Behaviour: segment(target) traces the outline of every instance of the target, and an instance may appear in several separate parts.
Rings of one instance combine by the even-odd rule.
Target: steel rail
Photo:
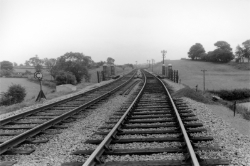
[[[7,141],[1,144],[0,145],[0,154],[4,153],[5,152],[9,149],[21,143],[35,135],[50,127],[55,125],[63,120],[64,120],[82,110],[83,109],[85,109],[93,104],[106,97],[118,90],[122,87],[129,83],[129,81],[131,81],[136,73],[134,73],[132,77],[124,83],[106,93],[101,96],[94,99],[80,106],[53,119],[48,121],[29,130]]]
[[[156,78],[161,82],[164,87],[164,88],[167,93],[167,95],[168,95],[175,112],[177,118],[181,129],[184,137],[184,139],[186,143],[188,150],[189,153],[193,163],[193,166],[200,166],[199,162],[197,158],[192,145],[191,146],[191,142],[187,134],[187,132],[182,121],[175,105],[170,94],[162,80],[159,79],[159,78],[152,74]]]
[[[92,92],[105,87],[111,85],[113,83],[115,83],[119,81],[123,78],[125,77],[120,77],[120,78],[116,80],[102,86],[98,87],[94,89],[89,90],[85,92],[72,97],[67,98],[50,104],[44,106],[38,107],[40,108],[33,109],[29,111],[18,114],[4,119],[0,120],[0,126],[4,125],[8,123],[19,119],[26,116],[33,114],[42,110],[45,109],[49,108],[56,105],[61,104],[65,102],[67,102],[71,100],[73,100],[80,97],[85,94],[89,93],[93,93]],[[135,70],[131,71],[132,72]]]
[[[143,72],[143,75],[145,80],[142,88],[134,100],[126,111],[120,119],[112,129],[109,133],[99,145],[95,150],[89,157],[85,162],[83,165],[84,166],[91,166],[95,165],[95,159],[105,151],[105,148],[107,148],[107,145],[112,141],[112,137],[116,135],[117,131],[118,130],[120,126],[126,118],[128,114],[132,109],[142,94],[143,91],[146,84],[147,79],[146,78],[144,74]]]

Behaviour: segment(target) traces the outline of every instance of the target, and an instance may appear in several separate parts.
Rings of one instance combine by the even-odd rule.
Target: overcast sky
[[[80,52],[88,56],[91,56],[94,61],[106,61],[107,57],[111,57],[115,59],[115,64],[134,63],[146,63],[148,59],[154,59],[158,62],[162,59],[161,50],[167,50],[166,59],[179,59],[183,57],[188,57],[187,53],[192,45],[196,43],[201,43],[204,47],[206,52],[211,51],[215,49],[214,42],[222,40],[228,42],[234,50],[236,46],[250,38],[250,0],[0,0],[0,61],[6,60],[20,64],[37,54],[41,58],[56,58],[68,52]]]

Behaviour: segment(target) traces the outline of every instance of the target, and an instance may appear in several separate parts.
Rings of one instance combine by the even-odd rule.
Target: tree
[[[36,55],[36,56],[29,59],[29,63],[33,65],[34,66],[38,65],[39,63],[40,65],[44,63],[42,59],[38,59],[40,58]]]
[[[228,42],[222,41],[218,41],[213,45],[218,46],[216,47],[224,50],[231,51],[232,51],[232,47],[231,49],[230,44],[226,43]]]
[[[32,64],[35,68],[35,70],[40,72],[42,70],[43,66],[41,65],[45,62],[41,59],[39,59],[39,58],[36,54],[36,56],[29,59],[29,64]]]
[[[107,64],[114,64],[114,60],[115,61],[113,58],[109,57],[107,59]]]
[[[224,49],[218,48],[214,50],[211,59],[212,57],[212,61],[217,62],[221,62],[226,63],[232,60],[233,58],[234,60],[234,56],[232,52],[226,49]]]
[[[10,70],[3,69],[0,71],[0,75],[7,77],[11,76],[12,73],[14,73]]]
[[[27,59],[24,64],[26,65],[24,66],[30,66],[30,63]]]
[[[18,66],[18,65],[15,61],[13,64],[14,66]]]
[[[124,64],[124,65],[132,68],[133,70],[134,68],[133,64]]]
[[[2,61],[0,67],[1,65],[1,69],[4,70],[8,70],[13,71],[13,64],[11,62],[7,61]]]
[[[88,72],[88,67],[90,67],[92,65],[93,61],[90,56],[85,56],[85,55],[81,53],[76,53],[70,52],[68,53],[67,53],[57,59],[56,64],[53,68],[52,70],[52,74],[54,78],[57,74],[58,71],[62,70],[71,72],[76,78],[77,83],[80,83],[83,77],[88,81],[90,77],[90,75]]]
[[[238,45],[236,48],[235,54],[237,57],[236,62],[244,62],[244,49]]]
[[[205,51],[203,47],[200,43],[197,43],[191,47],[188,53],[188,57],[189,57],[193,60],[201,57],[202,54],[206,52]]]
[[[244,42],[242,44],[244,48],[243,51],[244,52],[243,55],[245,57],[248,59],[248,64],[250,61],[250,39],[248,40],[247,40]]]
[[[52,58],[48,59],[49,58],[46,58],[43,60],[45,65],[47,69],[51,75],[52,77],[52,71],[54,70],[52,70],[56,63],[56,59]]]
[[[97,62],[94,64],[95,68],[100,68],[98,67],[102,66],[107,62],[103,61],[99,61],[101,62]]]

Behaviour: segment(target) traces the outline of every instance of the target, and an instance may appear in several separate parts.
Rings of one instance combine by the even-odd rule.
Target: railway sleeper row
[[[187,146],[185,142],[183,133],[173,109],[170,99],[165,94],[162,87],[157,81],[150,77],[149,81],[147,81],[144,92],[131,110],[127,115],[115,133],[104,147],[103,151],[95,159],[96,165],[105,165],[109,166],[116,165],[128,165],[132,166],[149,165],[155,166],[172,165],[192,165],[191,157],[189,155]],[[195,143],[205,141],[213,141],[213,137],[209,136],[191,136],[195,133],[203,133],[207,131],[195,116],[185,103],[182,100],[178,99],[174,102],[186,130],[192,146],[195,152],[200,151],[217,151],[222,150],[217,146],[212,146],[200,147],[195,145]],[[102,162],[102,155],[106,156],[113,155],[119,156],[130,155],[144,155],[165,154],[168,153],[184,154],[184,160],[171,160],[137,161],[112,161]],[[95,132],[92,139],[85,141],[85,143],[100,145],[104,139],[95,139],[96,136],[104,138],[116,124],[126,111],[125,109],[122,109],[113,114],[103,127],[100,127],[98,131]],[[113,145],[121,144],[128,145],[126,144],[142,143],[156,143],[167,142],[178,142],[182,145],[178,147],[144,148],[133,148],[135,149],[128,148],[109,148]],[[197,153],[195,153],[200,165],[228,165],[230,161],[221,159],[201,159]],[[90,155],[96,150],[91,149],[89,150],[78,150],[72,153],[74,155]],[[63,166],[76,166],[85,164],[82,162],[72,162],[63,164]],[[166,136],[155,138],[154,134],[166,134]],[[133,138],[133,135],[139,135],[143,137]],[[171,134],[178,134],[175,136],[171,136]],[[127,138],[123,136],[129,136]]]

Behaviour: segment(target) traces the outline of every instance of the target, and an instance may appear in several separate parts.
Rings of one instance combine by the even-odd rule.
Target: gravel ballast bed
[[[176,147],[180,147],[182,146],[181,142],[154,142],[150,143],[144,142],[135,142],[135,143],[119,144],[114,144],[110,145],[110,148],[113,149],[143,149],[150,148],[152,149],[157,148],[161,148]]]
[[[205,128],[209,128],[213,138],[214,138],[214,142],[218,143],[219,147],[221,147],[223,151],[217,152],[208,152],[200,151],[197,153],[201,154],[201,158],[219,158],[232,160],[230,166],[246,166],[250,165],[250,140],[249,136],[244,135],[240,133],[226,122],[222,119],[214,114],[212,112],[205,104],[197,102],[188,98],[183,97],[184,101],[188,104],[190,108],[194,109],[193,112],[197,117],[203,124]],[[200,145],[207,145],[204,143],[200,143]]]
[[[41,135],[34,138],[50,138],[48,143],[35,145],[36,149],[37,150],[30,155],[26,155],[8,156],[10,155],[1,156],[1,161],[13,161],[17,160],[19,162],[14,166],[41,166],[48,165],[59,166],[65,162],[76,161],[80,161],[82,162],[86,160],[88,156],[81,156],[71,155],[72,152],[78,149],[82,149],[84,150],[91,149],[95,148],[95,146],[83,143],[88,139],[90,139],[92,134],[101,126],[107,121],[110,115],[119,109],[122,104],[126,101],[126,98],[122,96],[116,96],[108,101],[104,104],[99,106],[97,109],[85,111],[81,116],[86,117],[83,119],[78,119],[76,122],[72,123],[68,129],[60,130],[63,133],[55,135]]]
[[[158,160],[183,160],[185,159],[183,154],[181,153],[159,153],[161,154],[144,155],[126,155],[120,156],[110,155],[103,157],[105,162],[112,161],[141,161]]]

